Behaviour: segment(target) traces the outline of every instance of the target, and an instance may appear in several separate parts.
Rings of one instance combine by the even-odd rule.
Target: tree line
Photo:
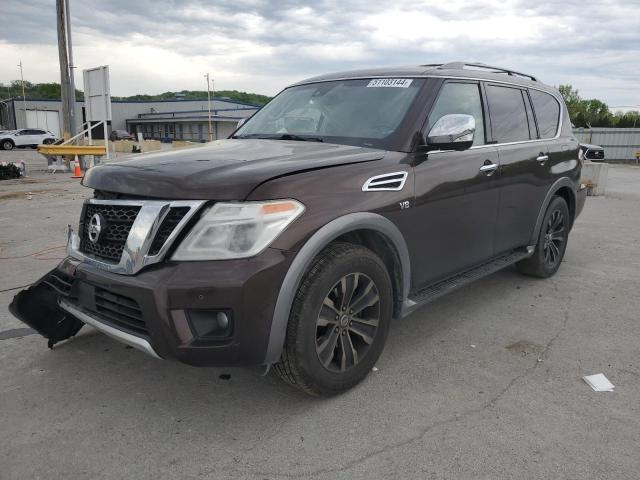
[[[179,92],[169,92],[153,95],[147,95],[143,94],[128,96],[112,96],[112,100],[122,100],[126,101],[145,100],[151,101],[156,100],[163,100],[180,98],[188,100],[197,99],[207,99],[207,91],[187,90],[183,90]],[[28,98],[41,99],[54,99],[59,100],[61,97],[61,88],[59,83],[33,83],[25,80],[24,85],[25,96]],[[271,97],[254,93],[234,90],[221,90],[215,92],[215,98],[227,98],[234,101],[262,106],[269,101]],[[22,98],[22,82],[19,80],[12,80],[8,84],[0,83],[0,100],[6,98]],[[85,97],[81,90],[76,89],[75,95],[77,100],[82,101]]]
[[[640,112],[636,111],[622,112],[613,113],[605,103],[597,99],[583,99],[580,95],[578,90],[569,85],[560,85],[559,90],[565,101],[572,123],[576,127],[586,127],[584,128],[597,127],[632,128],[636,127],[640,128]]]

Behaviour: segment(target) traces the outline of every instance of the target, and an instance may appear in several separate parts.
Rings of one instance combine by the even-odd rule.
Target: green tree
[[[618,120],[611,112],[605,103],[597,99],[583,99],[580,95],[578,90],[569,85],[560,85],[559,90],[565,101],[573,125],[577,127],[612,127],[617,126]]]

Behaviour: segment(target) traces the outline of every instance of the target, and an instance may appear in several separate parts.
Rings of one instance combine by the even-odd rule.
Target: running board
[[[530,256],[533,252],[533,248],[529,247],[526,249],[518,250],[495,258],[490,261],[459,274],[429,286],[417,292],[409,298],[405,305],[403,316],[407,315],[417,308],[474,281],[491,274]]]

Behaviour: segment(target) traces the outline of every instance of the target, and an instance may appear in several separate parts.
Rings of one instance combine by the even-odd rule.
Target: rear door
[[[528,245],[540,207],[551,183],[548,142],[538,139],[538,133],[527,89],[510,85],[486,83],[485,88],[491,126],[491,140],[496,145],[499,158],[500,168],[497,176],[500,186],[500,196],[496,229],[495,250],[497,254]]]
[[[45,137],[49,136],[44,130],[38,129],[32,129],[31,132],[32,136],[31,137],[31,144],[42,144]]]
[[[475,117],[476,129],[473,148],[463,151],[430,151],[426,158],[414,166],[415,182],[415,205],[407,213],[411,226],[411,234],[406,236],[412,259],[414,285],[419,287],[445,278],[489,259],[494,253],[494,239],[498,201],[498,183],[496,173],[498,158],[495,147],[486,144],[486,116],[479,82],[469,81],[447,80],[442,86],[427,121],[424,133],[428,132],[438,119],[447,114],[467,114]],[[491,165],[495,166],[493,170],[480,169]]]

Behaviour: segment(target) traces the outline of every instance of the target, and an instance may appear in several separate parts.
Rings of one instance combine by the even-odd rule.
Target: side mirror
[[[472,146],[475,132],[475,120],[473,116],[465,114],[447,114],[442,117],[436,122],[427,135],[426,142],[427,146],[442,150],[453,150],[460,151],[468,149]]]

